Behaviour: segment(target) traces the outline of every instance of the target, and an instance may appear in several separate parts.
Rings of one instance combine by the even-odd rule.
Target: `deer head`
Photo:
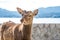
[[[22,9],[17,7],[17,10],[22,16],[21,22],[24,22],[24,25],[32,24],[33,17],[36,15],[37,15],[38,11],[38,9],[37,9],[32,12],[33,11],[28,11],[22,10]]]

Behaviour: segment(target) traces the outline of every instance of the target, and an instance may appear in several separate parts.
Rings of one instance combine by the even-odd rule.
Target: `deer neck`
[[[31,40],[31,32],[32,24],[28,24],[30,25],[24,25],[23,32],[23,40]]]

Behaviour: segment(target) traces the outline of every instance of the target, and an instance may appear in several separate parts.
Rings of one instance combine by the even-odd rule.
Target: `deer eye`
[[[31,17],[31,15],[28,16]]]

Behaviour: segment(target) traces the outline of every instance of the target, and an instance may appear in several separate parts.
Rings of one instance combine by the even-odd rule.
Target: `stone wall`
[[[32,40],[60,40],[60,24],[35,24],[31,27],[33,27],[32,30]]]

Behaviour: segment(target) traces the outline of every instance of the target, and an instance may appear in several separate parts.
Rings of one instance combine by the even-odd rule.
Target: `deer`
[[[2,33],[1,40],[31,40],[31,35],[32,37],[31,31],[32,29],[33,17],[37,15],[38,13],[38,9],[35,9],[33,12],[31,11],[22,10],[21,8],[17,7],[17,11],[20,12],[18,13],[22,15],[22,19],[20,20],[21,22],[21,24],[17,24],[10,21],[11,22],[5,23],[6,24],[2,25],[2,28],[1,35]],[[9,24],[9,25],[8,26],[8,24]]]

